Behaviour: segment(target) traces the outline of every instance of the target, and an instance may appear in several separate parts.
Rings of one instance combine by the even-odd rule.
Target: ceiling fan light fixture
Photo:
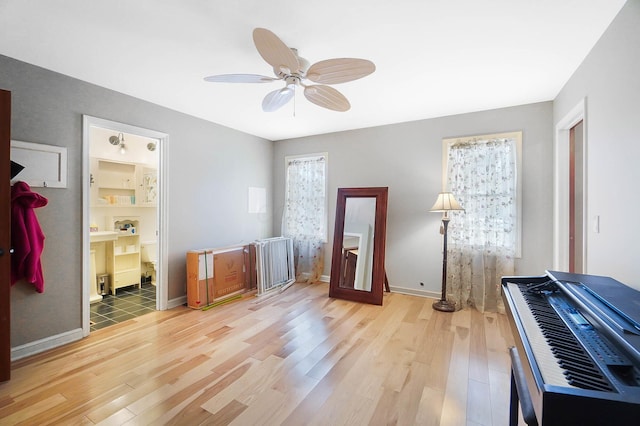
[[[375,65],[369,60],[353,58],[338,58],[325,60],[317,62],[310,66],[307,60],[298,56],[297,49],[288,47],[272,32],[263,28],[255,28],[253,32],[253,39],[255,47],[260,55],[272,68],[276,78],[251,74],[228,74],[205,77],[205,81],[211,82],[246,83],[262,83],[282,79],[285,83],[285,88],[269,92],[263,100],[262,107],[265,112],[273,112],[295,97],[295,86],[303,86],[305,97],[311,102],[319,106],[330,110],[343,112],[350,109],[349,101],[339,92],[331,87],[325,85],[349,82],[366,76],[375,71]],[[317,88],[304,84],[305,79],[321,84]]]
[[[300,78],[294,75],[287,76],[284,80],[287,86],[294,86],[300,84],[301,80]]]
[[[279,109],[294,97],[295,91],[294,89],[289,87],[290,86],[286,86],[281,89],[277,89],[267,94],[263,100],[262,105],[263,111],[268,112],[274,112]]]

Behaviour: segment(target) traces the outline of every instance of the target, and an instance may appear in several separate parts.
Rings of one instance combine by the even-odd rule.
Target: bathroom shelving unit
[[[111,275],[110,291],[114,296],[119,288],[136,285],[140,288],[141,269],[140,248],[140,235],[127,231],[121,231],[117,238],[107,246],[107,273]],[[117,232],[126,222],[132,227],[138,228],[138,221],[124,221],[120,222],[116,222],[114,228]]]
[[[117,162],[109,160],[101,160],[100,158],[97,162],[97,168],[95,176],[97,184],[97,199],[102,201],[107,205],[127,206],[136,204],[136,168],[135,164],[129,163]]]
[[[155,207],[157,196],[157,170],[147,165],[96,158],[92,158],[91,164],[92,186],[92,202],[94,207],[110,206],[117,207],[129,206],[136,207]]]

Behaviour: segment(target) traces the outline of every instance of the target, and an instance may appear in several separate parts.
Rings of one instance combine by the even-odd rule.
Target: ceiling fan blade
[[[281,71],[287,74],[298,72],[300,67],[297,57],[290,48],[285,45],[273,32],[263,28],[256,28],[253,32],[253,38],[256,48],[264,60],[272,66],[277,75]]]
[[[279,109],[293,98],[295,91],[288,87],[284,87],[284,88],[273,91],[267,94],[263,100],[262,105],[263,111],[268,112],[273,112]]]
[[[266,83],[277,80],[279,80],[275,78],[266,76],[251,74],[225,74],[221,75],[216,75],[205,77],[204,80],[208,82],[240,83]]]
[[[375,65],[370,60],[351,58],[337,58],[318,62],[312,65],[306,73],[306,77],[313,82],[325,84],[336,84],[355,80],[367,76],[375,71]]]
[[[350,109],[350,102],[340,92],[330,86],[320,85],[305,86],[304,94],[307,99],[317,105],[331,110],[343,112]]]

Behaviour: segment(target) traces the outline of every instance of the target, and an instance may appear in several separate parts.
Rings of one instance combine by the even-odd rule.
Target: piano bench
[[[529,426],[538,426],[538,424],[530,395],[528,391],[524,374],[517,350],[514,346],[509,349],[512,367],[511,372],[511,384],[510,413],[509,426],[518,426],[518,408],[520,407],[524,421]]]

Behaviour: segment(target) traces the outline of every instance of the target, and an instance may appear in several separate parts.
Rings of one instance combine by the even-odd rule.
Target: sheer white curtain
[[[480,311],[504,312],[500,291],[501,276],[514,274],[514,260],[518,230],[517,217],[517,161],[515,139],[473,140],[457,143],[449,147],[448,158],[448,184],[451,191],[465,210],[464,212],[453,212],[449,228],[448,270],[447,277],[448,297],[455,302],[458,308],[473,307]]]
[[[296,263],[295,267],[297,280],[313,282],[319,280],[324,265],[323,246],[326,239],[326,156],[322,155],[301,158],[287,158],[287,180],[284,213],[283,218],[283,235],[293,238]]]

